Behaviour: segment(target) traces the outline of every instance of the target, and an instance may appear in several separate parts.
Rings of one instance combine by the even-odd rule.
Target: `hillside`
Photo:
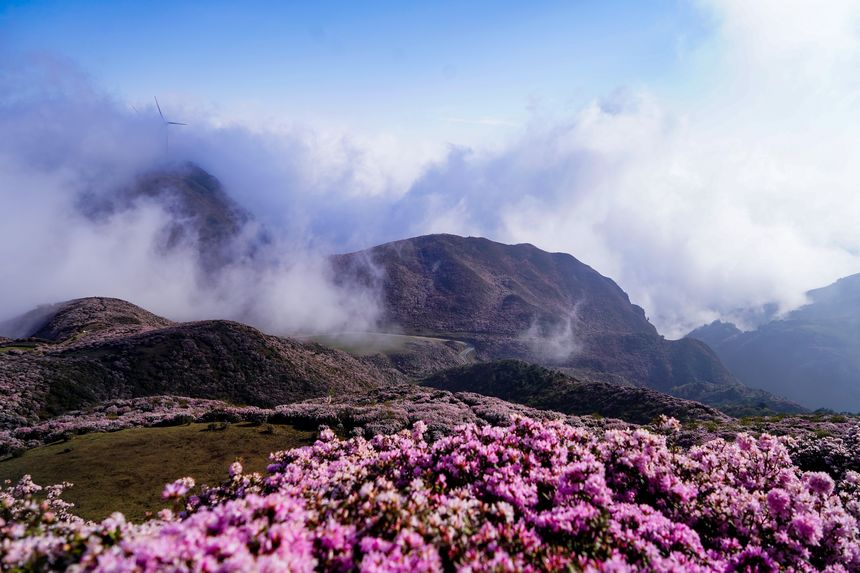
[[[475,365],[469,345],[429,338],[380,336],[359,348],[357,339],[338,340],[362,355],[355,355],[314,343],[270,336],[243,324],[227,321],[174,323],[120,299],[85,298],[38,309],[41,321],[31,326],[30,337],[0,342],[0,383],[5,395],[0,430],[34,425],[70,411],[90,408],[117,400],[167,395],[214,400],[271,408],[295,404],[287,421],[297,424],[309,419],[313,429],[335,411],[333,423],[382,429],[390,428],[396,417],[400,426],[422,418],[440,432],[468,418],[461,404],[454,416],[450,392],[467,393],[493,419],[522,403],[534,417],[539,409],[577,415],[593,413],[637,423],[647,423],[662,413],[683,420],[724,420],[726,416],[701,404],[672,397],[653,390],[574,379],[558,372],[514,360]],[[430,389],[407,383],[420,377]]]
[[[164,507],[161,492],[165,483],[187,475],[193,476],[200,483],[218,484],[223,478],[224,468],[240,457],[245,467],[252,471],[265,471],[268,454],[274,451],[313,443],[314,433],[299,431],[283,424],[268,432],[248,424],[236,424],[223,431],[207,431],[206,423],[160,428],[139,428],[107,433],[96,433],[74,437],[69,440],[30,450],[19,457],[0,462],[0,481],[7,479],[17,482],[23,475],[31,475],[37,483],[56,483],[67,481],[76,485],[68,491],[67,500],[75,504],[75,514],[87,519],[100,520],[119,510],[130,520],[140,521],[149,513],[154,514]]]
[[[647,320],[641,308],[631,304],[627,296],[615,283],[569,255],[542,251],[531,245],[507,245],[480,238],[465,238],[453,235],[427,235],[380,245],[367,250],[332,258],[343,272],[352,271],[366,281],[376,282],[382,288],[386,305],[387,319],[409,331],[424,332],[467,333],[473,335],[524,337],[531,327],[534,338],[564,336],[568,320],[572,323],[570,336],[604,333],[657,335],[656,330]],[[384,278],[376,278],[367,264],[368,259],[384,273]]]
[[[61,303],[41,306],[21,316],[0,324],[0,333],[7,333],[14,338],[36,338],[51,342],[68,344],[98,338],[114,338],[125,335],[171,326],[173,322],[120,299],[101,297],[95,297],[68,301]]]
[[[566,253],[548,253],[528,244],[506,245],[481,238],[467,238],[451,235],[428,235],[381,245],[364,251],[332,257],[341,281],[356,281],[379,290],[389,328],[411,334],[446,337],[467,342],[475,347],[477,358],[485,361],[512,358],[548,366],[590,373],[669,393],[685,392],[683,397],[724,405],[714,388],[732,389],[732,393],[742,404],[764,404],[777,410],[785,406],[784,401],[743,387],[704,343],[689,339],[670,341],[659,335],[641,308],[631,303],[625,292],[611,280]]]
[[[0,386],[4,391],[4,410],[0,419],[0,428],[9,428],[110,399],[165,394],[227,400],[251,405],[270,406],[347,391],[366,390],[402,377],[391,369],[381,369],[366,360],[319,345],[266,335],[251,327],[230,321],[208,321],[174,324],[126,302],[113,299],[90,298],[57,305],[57,312],[31,332],[44,338],[10,341],[0,347],[0,370]]]
[[[808,292],[809,303],[779,319],[768,322],[751,331],[743,332],[732,324],[717,322],[695,329],[687,337],[704,341],[713,348],[723,362],[741,381],[750,386],[781,394],[810,408],[828,408],[840,411],[860,412],[860,274],[844,278],[829,286]]]
[[[694,402],[677,398],[651,389],[619,386],[600,382],[583,382],[541,367],[514,360],[505,360],[451,369],[429,377],[420,383],[424,385],[453,392],[472,392],[544,410],[553,410],[567,414],[578,415],[596,414],[604,417],[617,418],[633,423],[644,424],[652,422],[661,414],[683,421],[727,421],[728,417],[716,409]]]

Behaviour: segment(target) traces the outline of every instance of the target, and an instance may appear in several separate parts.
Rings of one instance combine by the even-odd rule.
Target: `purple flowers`
[[[217,488],[195,493],[191,482],[180,480],[165,487],[165,496],[177,501],[177,513],[166,511],[158,519],[139,525],[127,524],[118,516],[97,524],[82,523],[54,506],[37,504],[32,485],[9,487],[0,494],[0,552],[3,568],[57,569],[74,564],[81,571],[223,570],[364,571],[538,571],[566,569],[589,571],[769,571],[779,568],[806,571],[848,571],[860,569],[860,546],[856,517],[860,477],[836,483],[825,473],[803,472],[793,465],[782,438],[740,436],[733,442],[717,439],[685,451],[667,445],[665,437],[640,430],[594,431],[519,417],[508,427],[463,426],[450,436],[428,444],[423,423],[396,435],[342,440],[325,430],[313,446],[272,454],[268,475],[246,474],[239,465],[230,466],[230,478]],[[676,432],[670,420],[662,426]]]
[[[767,501],[768,507],[772,515],[779,517],[784,517],[788,508],[790,507],[791,500],[788,492],[781,488],[775,488],[767,493]]]
[[[834,486],[834,481],[830,476],[822,472],[810,472],[804,475],[804,480],[809,490],[813,493],[825,496],[829,495],[833,492]]]
[[[195,485],[195,479],[188,477],[184,477],[166,485],[162,493],[162,498],[166,500],[171,500],[185,497]],[[241,466],[238,467],[241,471]]]

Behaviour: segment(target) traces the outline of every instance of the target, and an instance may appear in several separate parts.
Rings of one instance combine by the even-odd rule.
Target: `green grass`
[[[241,457],[246,471],[263,471],[267,464],[267,455],[273,451],[288,449],[310,443],[316,433],[297,430],[288,425],[276,425],[274,434],[262,433],[263,428],[246,424],[231,425],[225,431],[206,431],[207,424],[192,424],[185,426],[158,428],[137,428],[111,433],[93,433],[74,437],[69,441],[28,450],[23,456],[0,462],[0,480],[11,479],[16,480],[29,473],[37,484],[44,485],[67,481],[76,484],[64,493],[64,499],[76,504],[75,512],[86,519],[101,519],[116,511],[122,511],[129,519],[140,520],[149,512],[156,512],[165,506],[159,497],[165,483],[187,475],[193,476],[198,483],[218,484],[226,478],[229,464]]]
[[[408,343],[432,344],[443,344],[449,341],[444,338],[402,334],[367,332],[346,332],[337,334],[310,336],[303,339],[314,342],[359,356],[365,356],[380,353],[384,354],[401,352],[406,348]],[[461,343],[465,349],[467,345]]]
[[[4,346],[0,348],[0,353],[4,353],[15,350],[24,351],[30,351],[34,350],[34,346]]]

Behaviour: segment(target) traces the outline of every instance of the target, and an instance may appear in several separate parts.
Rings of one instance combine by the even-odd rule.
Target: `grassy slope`
[[[310,336],[298,340],[315,342],[325,346],[360,356],[367,356],[382,353],[405,351],[408,349],[408,343],[433,345],[439,345],[450,343],[457,345],[463,352],[469,348],[467,344],[448,338],[442,338],[434,336],[426,336],[377,332],[346,332],[341,334]]]
[[[162,508],[160,493],[165,483],[186,475],[194,477],[198,483],[215,484],[225,479],[229,464],[241,457],[246,470],[264,471],[269,453],[310,443],[315,433],[295,430],[291,426],[277,425],[274,434],[263,434],[261,428],[245,424],[232,425],[223,431],[206,431],[207,424],[162,428],[138,428],[112,433],[95,433],[75,437],[69,442],[54,444],[28,451],[21,457],[0,462],[0,479],[15,479],[30,473],[37,484],[49,484],[67,481],[76,484],[66,492],[63,498],[76,504],[76,512],[86,519],[100,519],[115,511],[121,511],[131,519],[142,519],[147,511],[156,511]]]

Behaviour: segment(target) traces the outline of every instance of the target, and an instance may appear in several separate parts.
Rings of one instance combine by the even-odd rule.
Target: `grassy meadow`
[[[164,507],[160,495],[164,484],[179,477],[192,476],[199,483],[216,484],[226,478],[229,464],[240,458],[247,471],[264,471],[269,452],[305,445],[312,442],[316,433],[297,430],[288,425],[258,426],[250,424],[232,424],[221,430],[212,431],[207,424],[192,424],[183,426],[160,428],[136,428],[110,433],[94,433],[73,437],[70,441],[48,445],[30,450],[20,457],[0,462],[0,480],[15,479],[29,473],[37,484],[44,485],[66,481],[75,484],[62,497],[76,505],[75,512],[86,519],[101,519],[116,511],[122,511],[129,519],[140,520],[149,512],[155,512]]]

